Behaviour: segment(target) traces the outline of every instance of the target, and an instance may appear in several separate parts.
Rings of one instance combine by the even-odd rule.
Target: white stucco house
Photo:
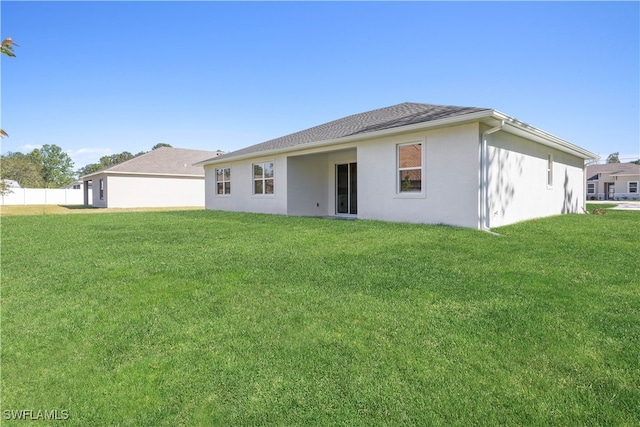
[[[451,225],[483,229],[505,225],[532,218],[582,211],[584,204],[585,160],[598,158],[593,153],[493,109],[408,103],[396,105],[353,115],[200,162],[205,172],[205,209],[305,216],[340,216],[364,219]]]
[[[66,189],[77,189],[82,190],[84,187],[84,181],[80,180],[77,180],[73,182],[64,187]],[[88,183],[91,184],[91,182]]]
[[[610,164],[593,164],[587,166],[586,175],[586,196],[588,200],[640,200],[640,165],[629,163],[612,163]]]
[[[210,151],[183,149],[170,147],[161,147],[129,160],[100,171],[82,177],[84,192],[84,204],[96,207],[114,207],[123,208],[146,207],[181,207],[204,206],[204,173],[203,168],[192,164],[221,155],[222,151]]]

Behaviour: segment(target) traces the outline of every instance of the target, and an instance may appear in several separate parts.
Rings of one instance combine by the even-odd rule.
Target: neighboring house
[[[587,166],[586,175],[586,196],[588,200],[640,200],[640,165],[629,163],[611,163],[609,164],[595,164]]]
[[[204,206],[204,172],[202,167],[192,165],[202,160],[220,155],[221,151],[207,151],[162,147],[100,171],[81,177],[85,188],[84,204],[96,207],[161,207],[184,206]],[[92,188],[92,203],[90,203],[88,189],[90,184]]]
[[[88,204],[92,204],[93,202],[92,185],[92,181],[87,181],[87,187],[85,191],[85,181],[81,180],[77,180],[64,187],[64,189],[71,190],[80,190],[83,195],[84,204],[86,205],[88,200]]]
[[[584,205],[584,161],[598,156],[550,134],[492,109],[404,103],[357,114],[200,162],[205,169],[206,209],[307,216],[330,216],[404,222],[442,224],[486,229],[533,218],[572,212],[582,212]]]
[[[77,180],[64,187],[66,189],[78,189],[82,190],[84,187],[84,181],[80,180]],[[89,182],[89,187],[91,186],[91,182]]]

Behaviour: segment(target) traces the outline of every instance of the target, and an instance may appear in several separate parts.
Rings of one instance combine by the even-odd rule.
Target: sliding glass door
[[[351,215],[357,215],[357,163],[349,163],[347,164],[340,164],[336,165],[336,214]]]

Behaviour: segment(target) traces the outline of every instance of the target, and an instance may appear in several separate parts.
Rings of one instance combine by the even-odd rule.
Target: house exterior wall
[[[640,175],[614,176],[604,173],[600,173],[598,180],[587,181],[587,184],[591,183],[595,184],[595,189],[593,194],[587,194],[586,196],[588,200],[607,200],[609,197],[605,183],[611,183],[614,187],[613,200],[640,200]],[[635,187],[638,189],[638,192],[630,193],[629,182],[638,183]]]
[[[101,174],[91,177],[92,185],[92,195],[90,196],[92,201],[91,205],[94,207],[98,207],[107,208],[107,198],[108,194],[107,189],[108,185],[107,174]],[[101,192],[101,184],[103,189]]]
[[[270,157],[263,157],[240,161],[205,166],[205,208],[212,210],[278,214],[287,215],[287,158],[283,156]],[[253,195],[253,163],[274,162],[274,195]],[[216,169],[231,167],[231,195],[216,195]]]
[[[270,157],[251,159],[205,166],[205,209],[310,216],[334,215],[336,211],[336,165],[356,162],[358,166],[358,218],[378,220],[423,223],[441,223],[476,228],[478,224],[479,137],[477,123],[376,139]],[[398,194],[396,153],[398,144],[417,142],[423,143],[424,186],[425,190],[421,195],[409,194]],[[264,161],[275,161],[275,194],[270,196],[252,195],[252,165]],[[231,195],[216,195],[216,169],[222,169],[231,167]]]
[[[328,214],[329,174],[327,173],[328,163],[328,156],[325,152],[316,154],[299,156],[292,156],[287,159],[287,176],[288,180],[287,187],[287,206],[289,215],[310,216],[322,216]]]
[[[326,190],[327,198],[325,215],[335,215],[337,202],[336,191],[336,166],[342,164],[357,163],[358,159],[358,148],[352,144],[352,145],[343,147],[342,149],[328,153],[327,158],[327,166],[325,170],[327,178],[326,183],[327,183]],[[360,212],[359,202],[363,199],[360,193],[362,186],[360,167],[358,164],[358,184],[358,200],[359,212]],[[359,213],[357,217],[361,217]]]
[[[584,179],[584,161],[580,158],[506,132],[496,132],[488,137],[488,217],[489,227],[493,228],[529,219],[565,213],[580,213],[584,207],[585,194]],[[548,185],[547,178],[548,155],[552,156],[553,171],[552,185]]]
[[[450,225],[480,229],[481,185],[480,154],[480,137],[489,127],[476,122],[327,146],[264,157],[225,162],[205,166],[205,209],[290,215],[319,216],[336,215],[336,164],[357,163],[357,217],[361,219]],[[487,225],[493,228],[533,218],[583,211],[585,196],[584,159],[502,130],[489,135],[487,146]],[[399,192],[398,145],[422,143],[422,190],[418,193]],[[273,195],[253,195],[253,163],[275,162],[275,191]],[[215,169],[231,167],[231,195],[216,195]],[[548,155],[552,156],[552,186],[547,183]]]
[[[435,224],[439,223],[474,228],[478,228],[479,146],[479,127],[477,123],[468,124],[385,138],[367,142],[358,146],[359,218],[391,221]],[[398,192],[397,145],[413,142],[423,143],[423,182],[424,190],[422,194],[403,194]]]
[[[113,207],[124,208],[147,207],[159,207],[204,206],[204,179],[195,177],[172,177],[128,175],[105,175],[92,176],[93,188],[92,198],[94,207]],[[100,182],[102,178],[104,187],[103,198],[100,200]]]

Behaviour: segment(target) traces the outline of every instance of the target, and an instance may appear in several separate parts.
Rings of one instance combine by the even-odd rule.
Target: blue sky
[[[617,151],[626,161],[640,158],[640,2],[144,2],[1,2],[1,38],[9,36],[17,43],[16,58],[2,57],[2,127],[11,137],[2,141],[2,152],[30,150],[43,144],[57,144],[70,154],[77,169],[109,153],[149,151],[159,141],[183,148],[231,151],[349,115],[408,101],[426,103],[493,108],[603,156]]]

